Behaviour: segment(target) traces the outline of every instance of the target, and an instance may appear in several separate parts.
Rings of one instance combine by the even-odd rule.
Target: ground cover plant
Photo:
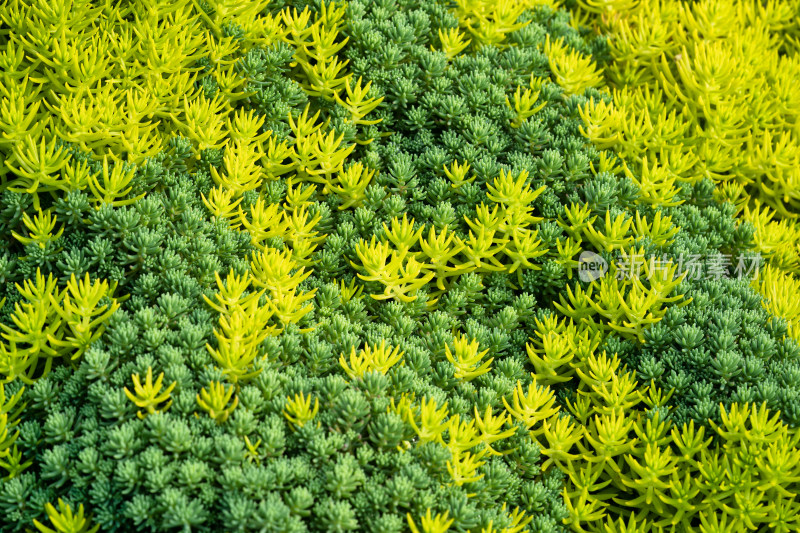
[[[0,8],[0,230],[0,531],[526,532],[796,531],[800,525],[800,369],[796,208],[798,2],[699,2],[423,0],[123,2],[9,2]],[[745,70],[736,76],[715,65],[724,60]]]

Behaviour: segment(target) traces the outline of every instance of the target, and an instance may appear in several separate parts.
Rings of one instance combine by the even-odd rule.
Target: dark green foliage
[[[646,332],[644,346],[632,346],[629,342],[619,346],[624,359],[643,381],[653,380],[665,389],[676,389],[672,400],[674,420],[679,424],[693,419],[704,423],[708,418],[719,422],[719,403],[727,407],[734,402],[766,402],[770,410],[780,410],[784,421],[794,428],[800,423],[800,346],[786,334],[786,322],[770,315],[763,307],[759,296],[743,279],[698,280],[687,287],[694,300],[685,307],[670,309],[664,319]]]

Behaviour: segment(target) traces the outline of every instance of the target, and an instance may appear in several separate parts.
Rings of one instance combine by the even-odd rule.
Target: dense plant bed
[[[0,531],[482,532],[797,531],[800,481],[800,309],[797,148],[798,2],[744,2],[367,1],[29,2],[10,0],[0,8],[0,473]],[[735,77],[716,64],[744,69]]]

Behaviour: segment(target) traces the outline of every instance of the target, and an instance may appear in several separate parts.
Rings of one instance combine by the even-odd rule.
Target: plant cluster
[[[780,415],[769,410],[766,404],[735,404],[729,409],[721,408],[719,423],[711,423],[711,429],[690,422],[679,424],[667,412],[671,394],[652,383],[641,390],[632,373],[620,368],[618,357],[608,357],[604,351],[600,356],[592,353],[585,361],[586,372],[579,371],[578,398],[567,406],[572,417],[560,416],[557,408],[541,409],[552,391],[532,385],[524,397],[521,390],[515,395],[513,412],[527,418],[526,425],[548,459],[542,466],[555,465],[567,473],[568,479],[563,495],[570,515],[566,522],[573,531],[650,531],[697,530],[707,532],[761,530],[789,532],[798,528],[797,505],[800,433],[780,421]]]
[[[708,178],[717,184],[716,199],[734,204],[742,220],[753,224],[755,249],[782,274],[769,273],[756,285],[769,300],[770,311],[787,319],[791,335],[800,339],[799,305],[781,297],[797,283],[800,231],[796,222],[800,201],[798,91],[800,24],[797,17],[800,6],[797,1],[763,3],[743,0],[684,2],[579,0],[575,2],[580,18],[609,36],[610,61],[604,70],[614,103],[596,100],[582,110],[587,123],[586,134],[598,147],[609,148],[622,156],[639,176],[641,187],[663,192],[647,196],[669,202],[680,184]]]
[[[640,154],[666,138],[651,123],[643,147],[620,150],[625,94],[603,92],[601,72],[648,71],[620,61],[619,42],[593,35],[556,2],[527,0],[432,2],[419,0],[127,2],[116,5],[79,0],[54,3],[11,1],[0,7],[0,115],[0,231],[11,236],[0,244],[0,466],[0,532],[211,531],[482,533],[797,530],[800,350],[791,330],[800,310],[784,293],[796,284],[777,246],[759,282],[768,303],[746,281],[695,279],[680,270],[682,255],[747,255],[777,228],[785,240],[792,223],[759,179],[740,184],[770,207],[744,205],[715,174],[693,175],[687,149],[657,153],[682,172]],[[605,276],[590,281],[577,274],[583,251],[593,251],[610,266]],[[786,29],[781,54],[797,48],[791,24],[764,12],[756,15]],[[584,9],[609,12],[620,3],[587,0]],[[783,169],[770,186],[790,188],[791,170]],[[753,208],[751,222],[738,223],[737,214]],[[764,119],[764,131],[787,125]],[[728,272],[703,270],[701,279]]]

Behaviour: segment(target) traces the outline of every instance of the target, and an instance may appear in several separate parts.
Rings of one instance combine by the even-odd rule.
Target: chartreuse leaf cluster
[[[798,171],[798,128],[797,87],[799,26],[797,15],[800,5],[795,1],[762,3],[745,1],[705,2],[629,2],[582,0],[575,2],[583,20],[609,35],[611,61],[605,68],[606,79],[613,93],[613,103],[597,100],[583,109],[587,136],[600,147],[610,148],[627,159],[632,170],[638,170],[638,181],[651,199],[672,203],[677,184],[706,178],[716,182],[715,198],[733,203],[742,219],[753,225],[755,249],[780,273],[769,269],[756,285],[769,302],[769,311],[788,320],[791,335],[798,340],[797,308],[778,295],[789,294],[798,273],[798,231],[796,220],[800,203],[800,175]]]
[[[617,356],[610,357],[604,352],[599,356],[592,353],[577,370],[579,382],[577,398],[566,405],[573,417],[552,415],[548,418],[533,416],[533,406],[553,404],[544,403],[552,392],[544,388],[524,394],[520,388],[515,395],[514,414],[526,417],[532,435],[548,459],[542,466],[556,465],[568,475],[564,496],[569,513],[568,523],[575,531],[655,531],[698,527],[700,531],[755,530],[764,527],[777,531],[791,531],[797,529],[796,500],[798,432],[780,421],[780,415],[769,410],[766,403],[743,403],[720,409],[720,422],[710,424],[710,429],[691,421],[678,425],[668,413],[669,394],[652,382],[641,389],[632,373],[623,369]]]
[[[34,519],[34,523],[38,530],[44,533],[56,533],[60,532],[69,533],[96,533],[99,529],[99,525],[90,528],[88,523],[84,515],[83,505],[80,505],[77,514],[73,514],[70,506],[59,499],[59,508],[58,512],[51,504],[47,504],[47,514],[55,529],[49,528],[38,521]]]
[[[715,192],[713,178],[685,181],[610,153],[592,134],[586,108],[613,101],[601,86],[598,63],[610,50],[605,38],[592,36],[553,2],[418,1],[276,2],[9,3],[0,8],[4,112],[0,204],[1,251],[0,438],[0,531],[267,531],[482,532],[795,530],[797,523],[797,348],[784,322],[767,313],[755,289],[742,282],[694,280],[678,272],[680,254],[745,253],[753,237],[754,226],[736,223],[737,207]],[[587,283],[576,276],[580,252],[594,250],[612,265],[607,276]],[[635,264],[634,256],[663,257],[662,268]],[[718,336],[697,336],[710,318]],[[790,300],[768,304],[789,314]]]

